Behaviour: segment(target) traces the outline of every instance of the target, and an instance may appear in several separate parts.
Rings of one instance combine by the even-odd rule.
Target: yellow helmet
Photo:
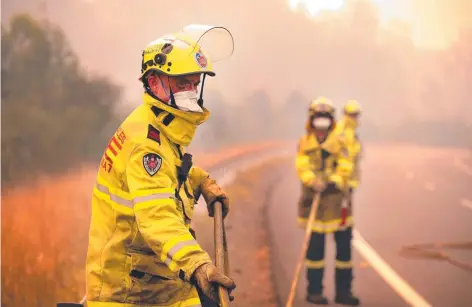
[[[348,115],[359,115],[361,112],[361,107],[359,103],[355,100],[348,100],[344,107],[344,113]]]
[[[335,107],[331,100],[323,96],[321,96],[311,101],[309,109],[310,116],[311,115],[319,113],[326,113],[334,117],[335,109]]]
[[[215,76],[213,69],[213,63],[218,60],[218,51],[206,50],[213,47],[204,45],[204,41],[209,37],[209,32],[220,34],[216,37],[219,41],[216,47],[224,53],[229,53],[229,55],[223,55],[223,57],[231,55],[234,49],[232,34],[226,28],[218,26],[194,25],[188,25],[179,32],[162,36],[146,46],[142,53],[142,64],[140,81],[149,73],[153,71],[169,76],[180,76],[201,73],[211,76]],[[210,45],[216,42],[210,38]],[[227,41],[221,41],[222,38]]]

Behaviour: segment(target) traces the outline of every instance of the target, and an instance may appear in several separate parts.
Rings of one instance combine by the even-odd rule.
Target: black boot
[[[351,293],[337,293],[335,298],[335,302],[338,304],[352,306],[359,306],[360,304],[360,300]]]
[[[319,305],[328,305],[329,303],[326,297],[325,298],[322,294],[310,293],[312,294],[308,294],[306,300],[311,303]]]
[[[353,274],[352,268],[336,268],[335,278],[336,288],[336,292],[335,301],[336,303],[351,306],[358,306],[360,303],[359,299],[352,294],[351,290],[352,286]]]
[[[324,305],[328,304],[327,298],[322,295],[323,286],[322,285],[324,270],[322,267],[317,269],[308,269],[307,272],[308,282],[307,295],[306,300],[311,303],[315,304]]]

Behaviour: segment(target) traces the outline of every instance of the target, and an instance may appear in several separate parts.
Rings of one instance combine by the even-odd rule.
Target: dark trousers
[[[347,294],[351,293],[353,274],[351,260],[352,227],[347,228],[347,229],[334,232],[334,236],[336,245],[336,263],[335,278],[336,294]],[[306,256],[306,261],[308,285],[308,289],[307,290],[309,294],[321,294],[323,290],[324,258],[325,258],[325,242],[326,234],[313,232],[311,236]]]

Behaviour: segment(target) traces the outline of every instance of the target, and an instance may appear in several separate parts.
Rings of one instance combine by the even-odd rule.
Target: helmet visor
[[[230,31],[224,27],[220,26],[201,25],[197,24],[193,24],[185,27],[178,33],[178,36],[182,35],[190,38],[198,44],[210,58],[212,62],[217,62],[230,57],[234,50],[234,40]],[[196,52],[196,44],[191,52]]]

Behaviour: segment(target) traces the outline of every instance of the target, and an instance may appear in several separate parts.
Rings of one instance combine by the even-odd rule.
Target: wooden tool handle
[[[229,270],[229,263],[227,265],[225,260],[228,258],[227,252],[226,239],[224,228],[223,216],[222,211],[222,204],[217,201],[214,205],[214,221],[215,253],[215,257],[216,267],[223,273],[228,274],[227,270]],[[219,286],[218,291],[219,298],[221,307],[229,306],[230,302],[228,293],[227,289],[222,286]]]
[[[291,287],[286,305],[286,307],[292,307],[295,296],[300,273],[306,256],[306,252],[308,248],[309,243],[312,232],[312,227],[315,220],[316,212],[317,212],[320,200],[320,193],[317,193],[313,201],[309,215],[309,218],[306,227],[305,231],[305,235],[302,248],[299,256],[299,260],[296,268],[294,277],[292,281]]]

